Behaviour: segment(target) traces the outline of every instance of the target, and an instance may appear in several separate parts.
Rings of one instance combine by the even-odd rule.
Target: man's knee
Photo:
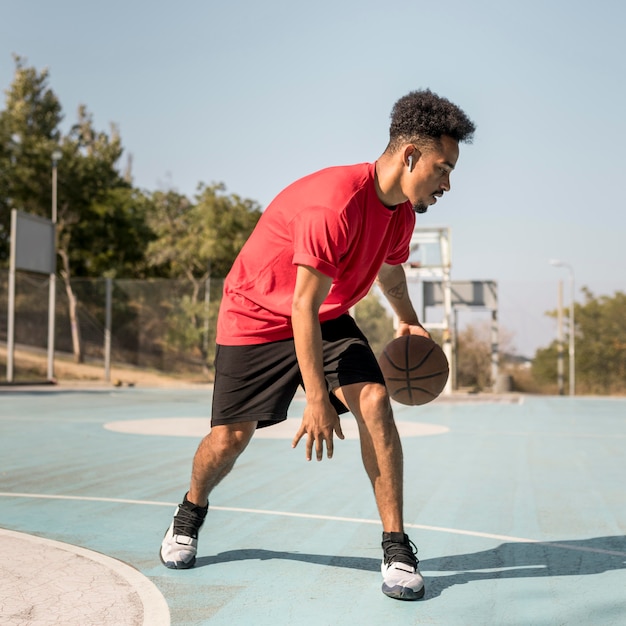
[[[243,422],[227,425],[217,425],[212,428],[207,438],[209,439],[211,447],[221,456],[229,456],[235,458],[240,455],[247,446],[251,439],[256,429],[256,422]]]
[[[389,396],[385,386],[378,383],[363,383],[345,387],[341,391],[343,396],[342,400],[348,407],[357,419],[367,421],[371,420],[380,421],[393,421],[393,416]]]
[[[387,420],[392,418],[392,410],[389,395],[385,386],[376,382],[365,385],[361,395],[362,399],[361,405],[364,416],[375,416]]]

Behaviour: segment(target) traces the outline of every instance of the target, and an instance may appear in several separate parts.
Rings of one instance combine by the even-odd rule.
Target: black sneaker
[[[416,600],[422,598],[425,592],[424,581],[420,573],[416,556],[417,550],[406,534],[396,532],[388,533],[384,532],[382,546],[384,553],[381,569],[383,577],[382,592],[392,598],[403,600]]]
[[[187,495],[184,500],[176,509],[172,523],[166,532],[160,548],[160,559],[165,566],[172,569],[187,569],[193,567],[196,560],[198,532],[204,521],[209,506],[203,507],[197,506],[187,500]]]

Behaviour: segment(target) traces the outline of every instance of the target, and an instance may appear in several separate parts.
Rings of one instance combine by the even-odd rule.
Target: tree
[[[156,239],[149,244],[146,252],[148,261],[154,267],[166,268],[170,277],[187,279],[191,286],[191,296],[181,299],[176,310],[172,312],[172,328],[178,329],[170,338],[182,347],[189,348],[193,346],[199,350],[205,364],[209,356],[207,342],[203,339],[205,324],[205,304],[199,299],[211,276],[224,277],[232,265],[237,254],[251,233],[261,215],[260,207],[255,201],[242,199],[236,195],[226,195],[223,183],[210,186],[201,185],[194,205],[184,196],[173,191],[153,193],[153,210],[147,219]]]
[[[371,291],[368,295],[355,306],[355,317],[361,329],[368,339],[374,353],[377,356],[381,354],[386,344],[393,339],[395,335],[393,315],[382,305],[375,292]]]
[[[612,296],[603,296],[597,297],[586,287],[582,289],[585,298],[584,303],[575,305],[575,333],[576,387],[579,393],[609,394],[626,392],[626,328],[623,321],[626,317],[626,294],[618,291]],[[557,343],[553,342],[549,347],[537,351],[533,364],[533,374],[540,382],[555,383],[557,374]],[[566,381],[569,374],[569,355],[566,350],[564,368]],[[556,317],[556,311],[548,311],[547,316]],[[569,310],[564,313],[569,320]]]
[[[83,104],[79,107],[77,121],[66,136],[61,131],[62,110],[58,99],[48,86],[49,72],[25,67],[23,59],[15,56],[16,68],[13,83],[7,92],[6,109],[0,113],[0,173],[0,233],[0,261],[7,261],[10,208],[19,208],[33,214],[49,217],[51,204],[51,164],[53,151],[60,150],[62,157],[58,163],[58,201],[57,250],[60,261],[60,269],[69,303],[73,350],[76,361],[83,361],[78,312],[78,302],[72,287],[72,276],[116,275],[148,271],[143,252],[151,234],[145,223],[146,198],[134,190],[116,168],[123,151],[118,130],[112,125],[110,134],[94,130],[91,114]]]
[[[6,92],[6,108],[0,112],[0,263],[6,264],[9,252],[10,220],[11,209],[16,208],[37,215],[50,217],[51,205],[51,164],[53,151],[57,148],[60,137],[59,125],[62,119],[61,106],[57,97],[48,86],[48,70],[39,71],[25,67],[23,58],[15,56],[16,71],[12,85]]]
[[[74,276],[97,276],[142,278],[161,274],[148,264],[145,254],[146,247],[154,238],[154,234],[148,225],[147,217],[152,206],[148,197],[142,192],[131,187],[117,186],[107,190],[92,202],[89,211],[91,221],[80,220],[73,228],[72,239],[73,245],[67,247]]]
[[[492,361],[491,332],[491,322],[483,322],[477,324],[469,325],[459,332],[457,338],[456,363],[457,387],[468,387],[477,391],[487,389],[493,386],[491,365]],[[511,333],[500,327],[498,353],[500,365],[506,365],[508,360],[513,356],[512,339]]]
[[[543,393],[556,393],[557,389],[557,363],[559,356],[559,348],[558,343],[555,339],[548,347],[537,349],[532,364],[532,376],[537,382],[540,388]],[[568,378],[568,355],[566,350],[564,353],[564,363],[565,377]]]
[[[491,386],[491,361],[490,328],[486,323],[481,325],[469,325],[458,333],[456,349],[456,379],[457,387],[470,388],[477,391],[483,390]]]
[[[103,241],[100,234],[113,224],[107,218],[111,211],[105,203],[116,195],[115,190],[128,190],[128,186],[115,167],[122,153],[121,142],[116,128],[112,127],[112,136],[97,132],[93,129],[92,119],[85,106],[80,106],[78,113],[78,121],[61,143],[62,158],[59,164],[59,203],[57,233],[57,252],[61,260],[60,273],[63,279],[68,300],[74,357],[77,362],[82,362],[83,358],[78,311],[78,301],[72,286],[72,275],[92,275],[91,260],[105,254],[111,259],[117,259],[118,246],[115,237],[108,237]],[[115,274],[115,263],[108,269],[109,273]]]
[[[585,304],[575,308],[576,322],[576,357],[577,377],[583,385],[582,389],[587,388],[590,392],[611,393],[624,393],[626,389],[626,327],[623,322],[626,317],[626,293],[616,292],[612,297],[606,296],[595,297],[588,289],[584,288]]]

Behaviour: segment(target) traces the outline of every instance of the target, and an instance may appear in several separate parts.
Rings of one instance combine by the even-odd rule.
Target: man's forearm
[[[401,265],[394,266],[384,265],[379,272],[377,282],[398,318],[402,322],[409,324],[420,324],[418,316],[409,297],[405,272]]]
[[[309,401],[314,401],[327,397],[327,392],[323,368],[323,360],[321,328],[317,314],[312,311],[293,311],[292,316],[292,325],[296,355],[300,369],[306,394]]]

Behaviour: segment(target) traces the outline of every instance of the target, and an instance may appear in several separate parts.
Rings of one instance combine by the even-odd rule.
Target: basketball
[[[416,335],[406,335],[397,338],[388,343],[379,359],[379,364],[385,379],[387,388],[391,397],[398,402],[407,405],[422,405],[436,399],[445,387],[449,374],[449,367],[447,359],[441,347],[431,339]]]

